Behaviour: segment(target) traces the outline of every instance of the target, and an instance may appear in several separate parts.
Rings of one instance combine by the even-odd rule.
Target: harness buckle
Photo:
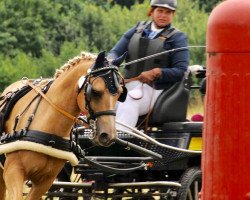
[[[56,142],[53,140],[51,140],[47,143],[51,146],[55,145]]]
[[[96,129],[96,120],[90,119],[89,122],[91,128],[95,131]]]

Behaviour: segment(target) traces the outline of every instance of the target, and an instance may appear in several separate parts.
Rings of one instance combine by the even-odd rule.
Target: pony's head
[[[115,118],[115,106],[118,101],[125,101],[127,93],[123,78],[121,76],[118,71],[118,67],[110,63],[105,57],[105,52],[101,52],[97,57],[95,62],[92,67],[88,72],[86,76],[81,77],[78,82],[79,89],[79,93],[83,92],[82,98],[78,98],[78,104],[80,108],[83,106],[83,102],[85,102],[85,108],[88,112],[87,115],[88,121],[94,133],[93,136],[93,141],[97,144],[103,146],[109,146],[113,142],[116,137]]]

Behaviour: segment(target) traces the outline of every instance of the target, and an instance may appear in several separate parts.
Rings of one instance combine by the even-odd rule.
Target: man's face
[[[171,23],[173,19],[175,13],[174,11],[167,8],[161,7],[157,7],[152,11],[151,15],[157,27],[158,28],[162,28]]]

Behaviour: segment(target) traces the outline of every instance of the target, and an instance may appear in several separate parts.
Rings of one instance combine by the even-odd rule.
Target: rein
[[[136,81],[139,80],[139,77],[137,76],[132,78],[126,79],[123,80],[125,81],[123,82],[128,83],[132,81]]]
[[[27,84],[34,90],[44,98],[53,108],[71,120],[75,122],[75,123],[79,125],[83,125],[83,121],[80,120],[76,117],[65,111],[53,103],[45,94],[31,83],[27,81]]]

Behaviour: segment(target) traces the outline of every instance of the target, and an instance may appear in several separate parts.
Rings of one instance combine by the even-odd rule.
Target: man
[[[135,26],[126,32],[109,53],[108,58],[112,60],[117,58],[126,52],[128,52],[126,62],[132,61],[151,55],[170,50],[174,51],[152,58],[126,66],[124,70],[124,76],[127,82],[126,86],[128,90],[128,95],[126,101],[123,103],[119,103],[117,107],[117,114],[116,119],[130,126],[135,127],[139,116],[147,114],[153,106],[158,97],[164,89],[168,88],[178,81],[181,81],[188,66],[189,62],[189,54],[187,38],[185,34],[172,26],[171,24],[175,15],[175,11],[177,7],[177,0],[151,0],[148,16],[152,19],[146,22],[140,22]],[[123,126],[117,125],[117,129],[125,129]]]

